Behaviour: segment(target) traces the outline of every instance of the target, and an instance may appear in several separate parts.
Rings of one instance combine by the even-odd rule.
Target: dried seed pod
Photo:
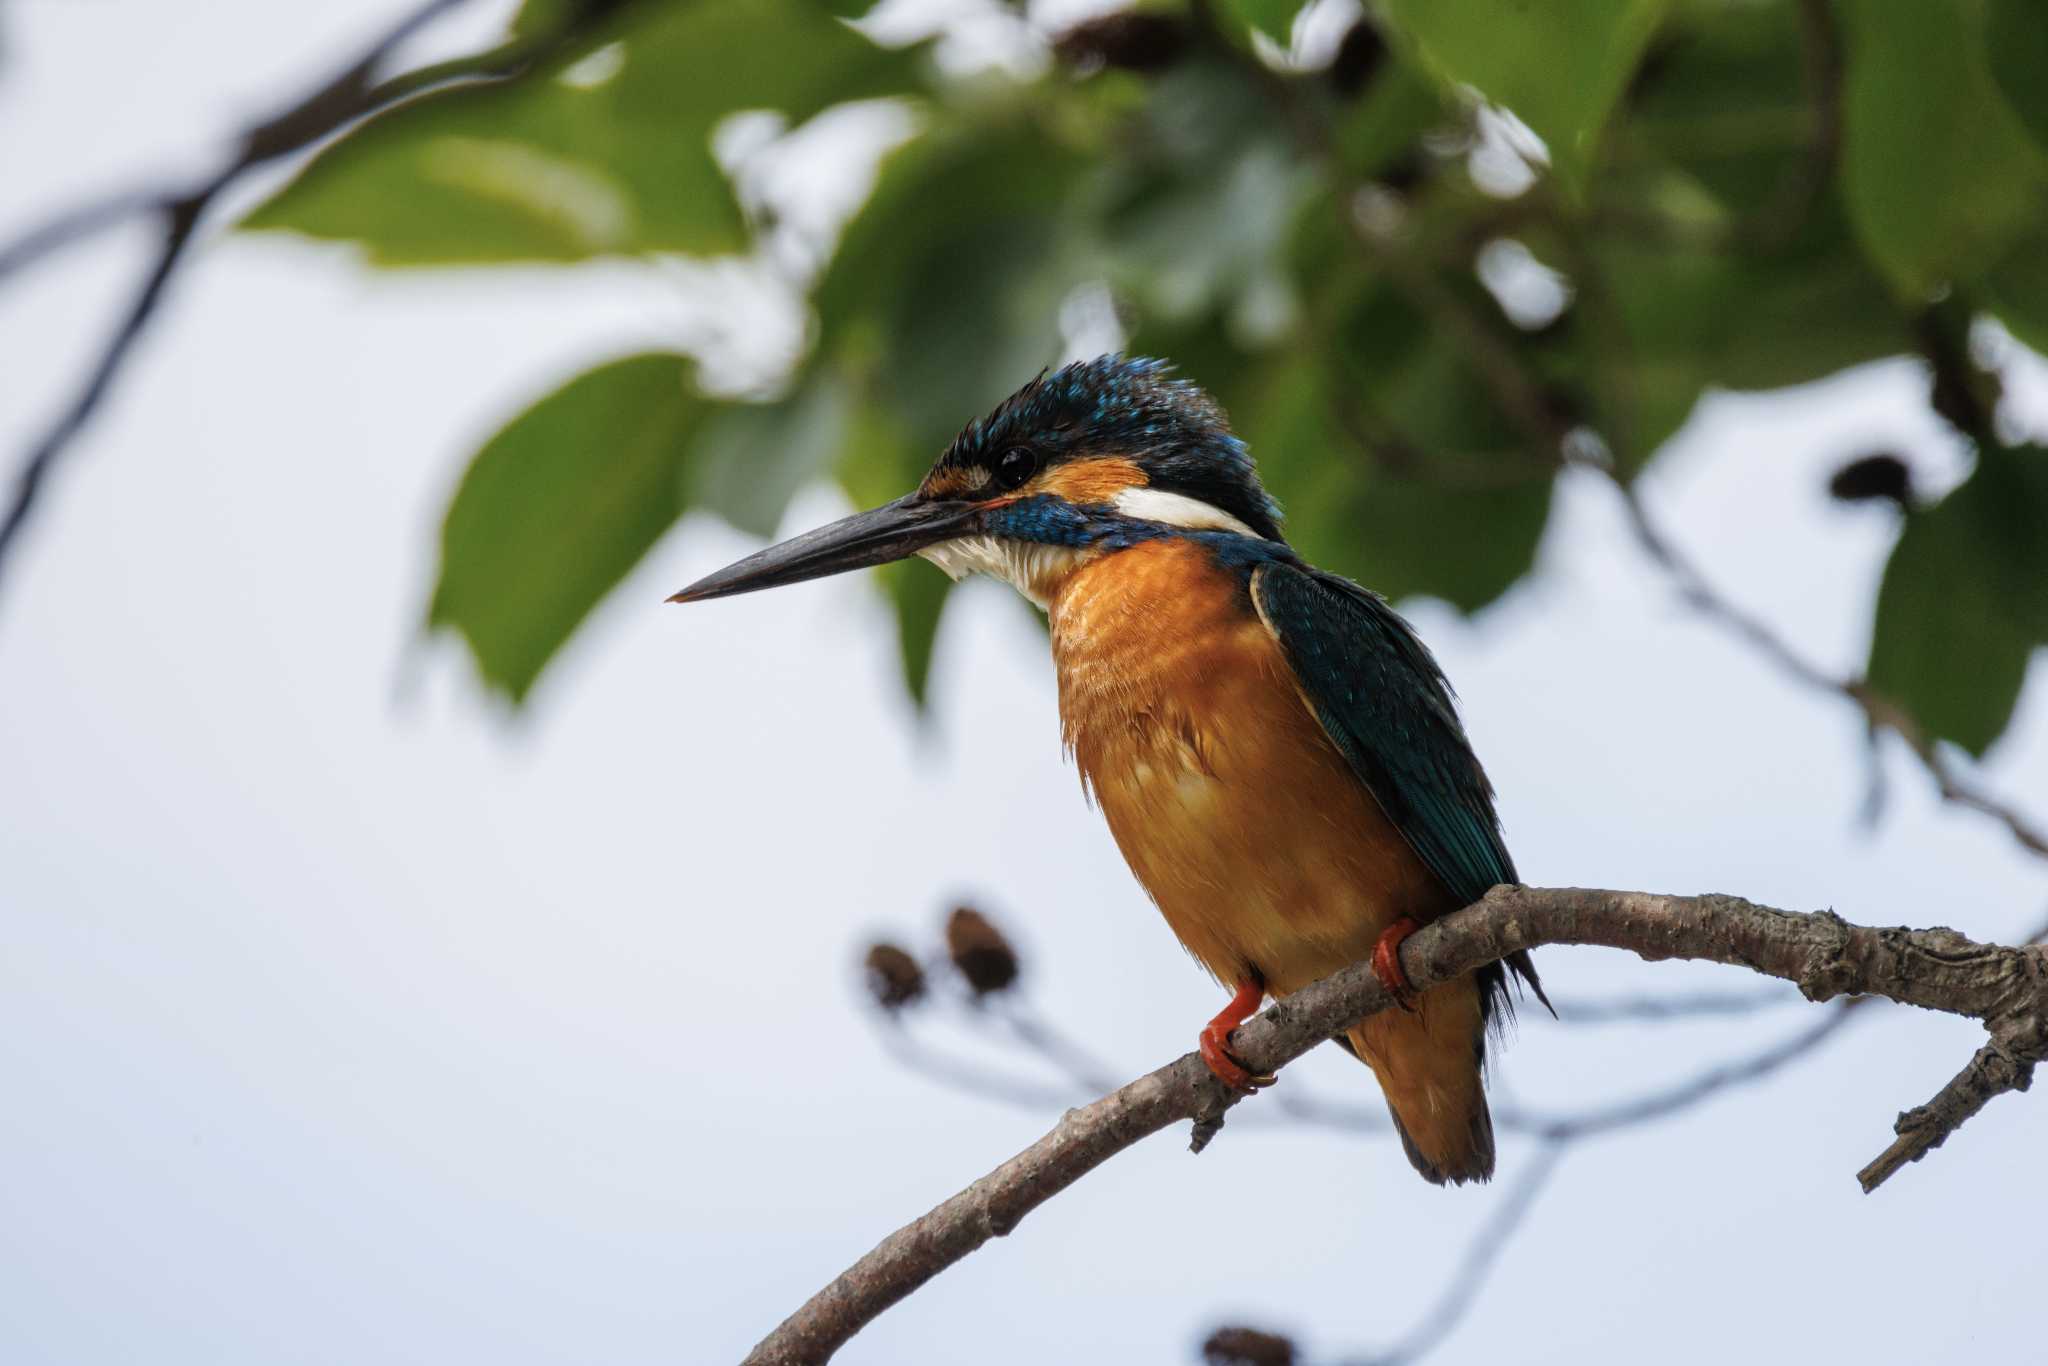
[[[1292,1341],[1286,1337],[1239,1325],[1229,1325],[1216,1329],[1201,1347],[1205,1366],[1292,1366],[1296,1359],[1296,1350]]]
[[[924,996],[926,987],[923,971],[915,959],[901,947],[885,942],[878,942],[869,949],[864,961],[868,988],[875,1002],[885,1010],[893,1012],[916,1002]]]
[[[980,911],[962,905],[951,913],[946,926],[946,943],[951,960],[978,996],[1001,992],[1013,985],[1019,975],[1019,961],[1014,950],[1002,933]]]

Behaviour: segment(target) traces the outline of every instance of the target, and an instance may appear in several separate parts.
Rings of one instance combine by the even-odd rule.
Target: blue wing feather
[[[1466,738],[1448,682],[1428,648],[1381,597],[1339,576],[1278,559],[1257,566],[1250,585],[1260,616],[1277,639],[1322,727],[1411,847],[1461,905],[1477,901],[1493,885],[1518,881],[1495,811],[1492,786]],[[1489,1008],[1504,1004],[1504,978],[1498,968],[1481,976]],[[1507,965],[1542,998],[1541,988],[1526,954],[1517,954]]]

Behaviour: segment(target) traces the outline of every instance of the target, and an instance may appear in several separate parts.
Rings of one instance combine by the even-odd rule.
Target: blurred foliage
[[[600,367],[538,401],[478,451],[449,508],[430,622],[460,631],[490,684],[521,698],[586,613],[684,511],[697,506],[767,535],[800,485],[827,476],[864,504],[900,494],[963,422],[1063,355],[1076,299],[1110,299],[1131,350],[1167,356],[1216,393],[1254,449],[1304,554],[1396,597],[1427,593],[1473,612],[1529,572],[1565,449],[1598,451],[1624,480],[1638,475],[1709,390],[1788,387],[1882,356],[1928,354],[1937,384],[1972,389],[1974,360],[1929,351],[1931,314],[1994,319],[2036,349],[2048,344],[2048,13],[2038,0],[1583,0],[1508,7],[1476,0],[1382,0],[1311,62],[1294,0],[1155,0],[1036,41],[1028,72],[947,73],[928,42],[886,48],[853,23],[867,6],[818,0],[529,0],[514,23],[524,35],[597,7],[603,21],[543,70],[505,88],[448,90],[399,107],[330,144],[245,224],[355,244],[375,266],[537,263],[761,251],[775,224],[750,220],[712,143],[731,114],[772,109],[793,128],[845,101],[891,97],[918,119],[809,288],[813,338],[776,399],[752,403],[702,394],[682,356],[644,356]],[[1937,504],[1894,497],[1903,525],[1876,608],[1870,675],[1943,736],[1980,753],[2006,727],[2028,656],[2048,635],[2048,458],[1930,395],[1978,451],[1974,475]],[[949,583],[914,564],[883,575],[902,630],[905,677],[919,699]]]
[[[708,405],[688,384],[688,362],[679,355],[648,354],[614,362],[575,378],[528,409],[490,439],[472,460],[451,502],[442,531],[442,565],[427,615],[431,625],[459,628],[494,682],[517,701],[523,698],[561,642],[686,509],[686,468],[705,426]]]
[[[1917,718],[1932,731],[1980,754],[1998,735],[2017,700],[2030,654],[2048,635],[2048,541],[2041,514],[2048,509],[2048,451],[2032,448],[1983,452],[1974,476],[1928,512],[1910,516],[1887,568],[1879,594],[1869,681],[1887,695],[1915,699]]]

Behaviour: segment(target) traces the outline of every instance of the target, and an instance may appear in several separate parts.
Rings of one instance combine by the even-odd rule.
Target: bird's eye
[[[1038,460],[1034,453],[1021,447],[1014,447],[1004,451],[995,463],[994,478],[998,486],[1005,490],[1015,490],[1028,481],[1037,470]]]

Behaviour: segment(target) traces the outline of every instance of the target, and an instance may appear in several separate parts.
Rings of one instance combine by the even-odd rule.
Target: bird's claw
[[[1217,1079],[1232,1090],[1249,1091],[1274,1084],[1278,1077],[1272,1074],[1252,1074],[1229,1052],[1228,1041],[1232,1032],[1257,1012],[1264,998],[1264,981],[1254,972],[1240,979],[1231,1002],[1209,1022],[1199,1035],[1198,1050],[1208,1068]]]
[[[1417,994],[1400,962],[1399,949],[1403,941],[1419,928],[1418,921],[1403,915],[1389,925],[1379,938],[1374,948],[1371,959],[1373,970],[1380,983],[1403,1011],[1415,1014]]]
[[[1228,1031],[1213,1023],[1200,1032],[1197,1050],[1211,1072],[1222,1083],[1233,1090],[1252,1091],[1274,1084],[1278,1079],[1275,1073],[1254,1074],[1249,1071],[1229,1052],[1227,1045]]]

